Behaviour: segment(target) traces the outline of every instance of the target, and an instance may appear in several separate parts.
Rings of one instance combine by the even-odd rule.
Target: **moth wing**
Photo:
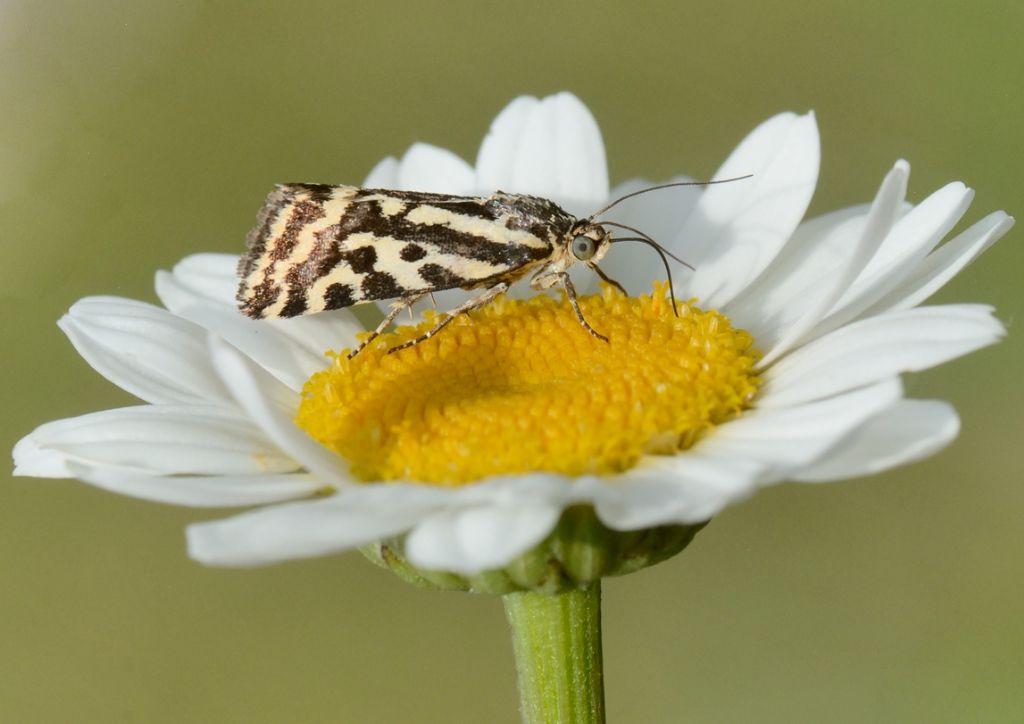
[[[535,212],[517,207],[516,200],[530,198],[499,194],[485,198],[308,184],[290,184],[277,187],[266,199],[239,267],[241,282],[237,298],[242,311],[253,318],[288,317],[350,306],[354,303],[459,287],[468,289],[516,279],[552,255],[553,236]]]

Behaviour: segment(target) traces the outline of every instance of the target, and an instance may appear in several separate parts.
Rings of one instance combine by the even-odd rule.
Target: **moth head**
[[[571,255],[569,263],[573,261],[582,261],[607,283],[619,289],[625,295],[629,295],[622,285],[607,276],[596,264],[606,253],[611,244],[624,241],[637,241],[651,246],[660,256],[665,268],[673,311],[678,315],[675,304],[674,286],[667,258],[671,257],[693,271],[692,265],[677,257],[652,238],[640,230],[630,226],[607,220],[597,223],[588,218],[578,223],[571,231],[569,249]],[[637,235],[626,237],[614,237],[604,227],[606,225],[627,231]]]
[[[611,242],[611,236],[602,225],[583,220],[572,228],[568,237],[568,248],[573,261],[578,261],[590,264],[596,264],[606,254]]]

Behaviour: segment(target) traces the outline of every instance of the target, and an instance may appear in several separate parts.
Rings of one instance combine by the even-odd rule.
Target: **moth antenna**
[[[612,239],[612,243],[624,241],[637,241],[652,246],[660,256],[666,271],[673,311],[676,317],[680,316],[676,307],[676,299],[674,293],[674,287],[671,272],[666,255],[666,251],[652,239],[644,235],[645,236],[616,238]]]
[[[625,195],[613,201],[601,209],[587,217],[587,221],[592,221],[602,214],[623,201],[633,197],[653,191],[669,188],[689,186],[706,186],[732,182],[751,178],[754,174],[748,174],[743,176],[726,179],[703,181],[677,182],[658,185],[639,190]]]
[[[690,269],[692,271],[696,271],[692,265],[671,253],[650,236],[636,228],[620,223],[608,221],[604,221],[600,224],[621,228],[636,234],[644,239],[649,243],[674,260]]]

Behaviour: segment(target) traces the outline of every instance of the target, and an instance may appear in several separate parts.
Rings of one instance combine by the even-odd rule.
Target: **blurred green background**
[[[896,157],[913,162],[912,200],[958,178],[979,190],[968,223],[999,207],[1021,214],[1024,5],[1014,0],[962,2],[418,3],[11,2],[5,1],[0,26],[0,296],[4,335],[2,448],[44,421],[134,402],[81,362],[53,323],[80,296],[109,293],[154,301],[152,273],[195,251],[238,252],[264,192],[277,180],[360,181],[376,161],[421,139],[450,148],[471,161],[490,120],[514,95],[573,90],[592,108],[604,132],[613,182],[633,176],[708,175],[751,127],[777,111],[817,109],[823,137],[823,170],[812,213],[868,200]],[[1024,306],[1020,228],[942,292],[939,299],[995,303],[1011,334],[1001,345],[908,380],[911,395],[953,400],[965,426],[953,447],[933,460],[883,476],[826,486],[781,485],[723,513],[679,558],[605,586],[605,654],[611,722],[1024,722],[1024,536],[1022,339],[1014,324]],[[204,569],[185,557],[184,524],[227,512],[180,509],[118,497],[75,482],[18,478],[0,484],[0,722],[516,722],[513,663],[499,599],[421,592],[352,555],[246,571]]]

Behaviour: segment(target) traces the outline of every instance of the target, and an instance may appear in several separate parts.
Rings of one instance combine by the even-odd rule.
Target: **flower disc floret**
[[[645,454],[670,454],[688,446],[710,429],[740,414],[754,397],[758,381],[752,370],[757,357],[749,334],[734,329],[723,315],[678,302],[676,316],[661,286],[652,295],[631,299],[606,286],[600,294],[579,300],[587,322],[610,338],[607,344],[583,330],[567,300],[541,296],[525,301],[503,298],[474,313],[460,317],[433,338],[390,355],[387,351],[427,331],[434,322],[401,328],[374,341],[352,360],[336,353],[330,366],[307,381],[296,422],[312,436],[350,461],[354,475],[364,480],[406,480],[453,486],[495,475],[542,471],[571,475],[618,473],[634,465]]]

